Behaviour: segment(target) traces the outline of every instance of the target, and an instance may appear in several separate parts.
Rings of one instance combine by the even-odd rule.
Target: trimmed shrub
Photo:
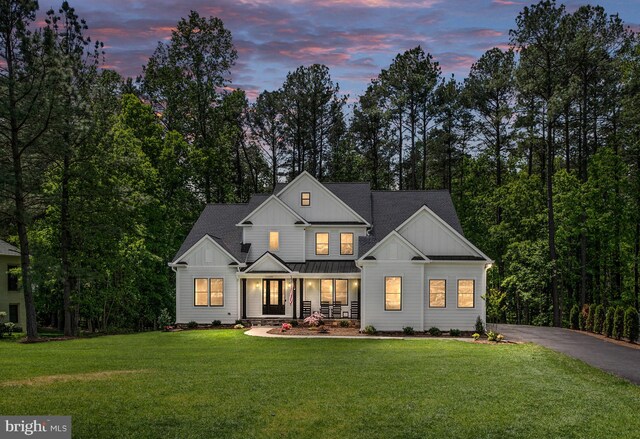
[[[431,327],[430,329],[429,327],[428,333],[432,336],[440,336],[442,333],[440,329],[436,327]]]
[[[592,303],[588,308],[587,316],[586,319],[585,330],[590,332],[593,331],[593,327],[595,314],[595,310],[596,306]]]
[[[235,325],[243,325],[243,321],[239,319],[238,318],[235,322]]]
[[[613,323],[613,329],[612,333],[613,337],[619,340],[622,338],[624,330],[624,317],[625,313],[622,306],[617,306],[615,310],[614,318]]]
[[[373,335],[377,333],[377,331],[375,327],[371,325],[367,325],[364,330],[365,333],[369,335]]]
[[[479,333],[476,333],[472,334],[472,336],[476,342],[480,337],[480,334]]]
[[[192,329],[194,329],[198,327],[198,323],[195,321],[191,321],[187,323],[187,328]]]
[[[342,327],[346,327],[344,328],[350,327],[351,324],[349,320],[341,320],[339,324],[341,328]]]
[[[579,316],[580,310],[578,305],[574,304],[570,311],[570,315],[569,320],[570,328],[575,330],[579,329]]]
[[[407,326],[408,327],[403,327],[403,333],[406,335],[414,335],[415,333],[413,327]]]
[[[457,329],[450,329],[449,331],[449,335],[455,337],[459,337],[461,334],[461,330]]]
[[[626,311],[624,315],[624,335],[630,342],[634,343],[638,340],[640,328],[639,325],[638,311],[634,307],[630,306]]]
[[[612,337],[614,320],[615,310],[615,308],[616,307],[612,306],[607,309],[605,316],[605,319],[603,327],[603,334],[607,337]]]
[[[589,309],[589,305],[588,304],[584,304],[579,314],[579,330],[584,330],[586,329],[586,325],[587,317]]]
[[[299,325],[299,324],[298,320],[292,320],[288,323],[293,327],[298,327]]]
[[[485,332],[485,328],[484,323],[480,316],[477,316],[476,322],[475,325],[475,332],[480,334],[484,334]]]
[[[213,320],[212,322],[212,326],[217,327],[217,326],[221,326],[222,324],[223,323],[219,320]]]
[[[163,308],[160,313],[157,320],[160,329],[163,329],[169,326],[173,325],[174,321],[173,317],[169,311],[165,308]]]
[[[487,340],[490,341],[495,341],[497,340],[497,336],[498,334],[491,330],[490,329],[487,333]]]
[[[605,319],[605,310],[603,305],[600,304],[596,306],[593,327],[593,332],[599,334],[603,332],[604,323]]]

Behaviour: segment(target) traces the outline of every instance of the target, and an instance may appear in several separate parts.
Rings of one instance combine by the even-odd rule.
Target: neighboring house
[[[453,328],[472,330],[479,315],[485,321],[485,305],[486,271],[493,262],[465,238],[449,193],[444,190],[420,191],[373,191],[367,183],[320,183],[306,171],[287,184],[278,184],[272,194],[254,195],[247,204],[211,204],[207,205],[170,264],[176,273],[176,322],[183,323],[194,321],[204,324],[217,320],[230,324],[239,319],[265,318],[286,319],[302,318],[314,311],[322,311],[327,317],[360,319],[361,328],[371,324],[379,330],[399,330],[408,325],[419,331],[435,326],[445,330]]]
[[[20,265],[20,253],[18,249],[4,241],[0,240],[0,312],[7,312],[6,322],[13,322],[20,327],[24,328],[26,323],[26,312],[23,292],[19,289],[18,276],[17,271]]]

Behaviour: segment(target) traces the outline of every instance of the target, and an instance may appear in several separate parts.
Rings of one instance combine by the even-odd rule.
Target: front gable
[[[261,225],[266,225],[270,226],[279,225],[283,225],[306,224],[305,220],[299,215],[291,209],[277,197],[272,195],[236,225],[238,226]]]
[[[426,260],[424,256],[419,250],[414,247],[395,231],[394,230],[362,257],[362,259],[373,259],[381,261],[397,261]]]
[[[189,266],[227,266],[234,263],[238,263],[238,261],[233,257],[209,235],[204,235],[201,239],[182,255],[179,259],[175,261],[175,264],[185,263]]]
[[[406,240],[410,242],[425,255],[430,256],[480,257],[489,260],[489,258],[485,255],[466,239],[445,222],[426,206],[424,206],[396,229]]]
[[[307,172],[303,172],[279,192],[277,196],[289,207],[308,222],[314,223],[347,223],[368,225],[368,222],[328,189]],[[310,206],[301,206],[301,196],[303,192],[310,194]]]
[[[249,273],[253,272],[257,273],[272,272],[276,272],[291,273],[291,270],[280,260],[272,254],[270,252],[266,252],[253,263],[250,267],[245,270],[245,273]]]

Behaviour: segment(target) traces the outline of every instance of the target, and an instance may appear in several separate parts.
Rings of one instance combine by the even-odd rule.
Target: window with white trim
[[[278,251],[279,249],[279,232],[277,231],[270,231],[269,234],[269,250],[273,252]]]
[[[434,308],[446,308],[446,280],[442,279],[429,279],[429,307]]]
[[[475,281],[470,279],[458,279],[458,296],[457,300],[459,308],[474,308],[474,299]]]
[[[194,278],[194,306],[203,306],[220,307],[224,306],[224,278]]]
[[[353,255],[353,247],[354,233],[349,233],[344,232],[340,234],[340,255]]]
[[[329,255],[329,233],[325,232],[318,232],[315,234],[316,248],[316,255]]]
[[[385,311],[400,311],[402,308],[402,278],[399,276],[386,276],[385,279]]]

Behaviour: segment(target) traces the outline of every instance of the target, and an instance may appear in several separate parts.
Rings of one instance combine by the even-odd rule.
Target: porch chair
[[[330,318],[330,303],[328,302],[321,302],[320,307],[320,311],[326,319]]]
[[[311,316],[311,301],[303,301],[302,317],[303,319],[307,317]]]
[[[359,313],[359,302],[357,301],[352,301],[351,304],[351,319],[358,319],[360,318]]]
[[[342,306],[341,302],[336,302],[333,304],[332,313],[332,318],[335,319],[340,319],[342,316]]]

